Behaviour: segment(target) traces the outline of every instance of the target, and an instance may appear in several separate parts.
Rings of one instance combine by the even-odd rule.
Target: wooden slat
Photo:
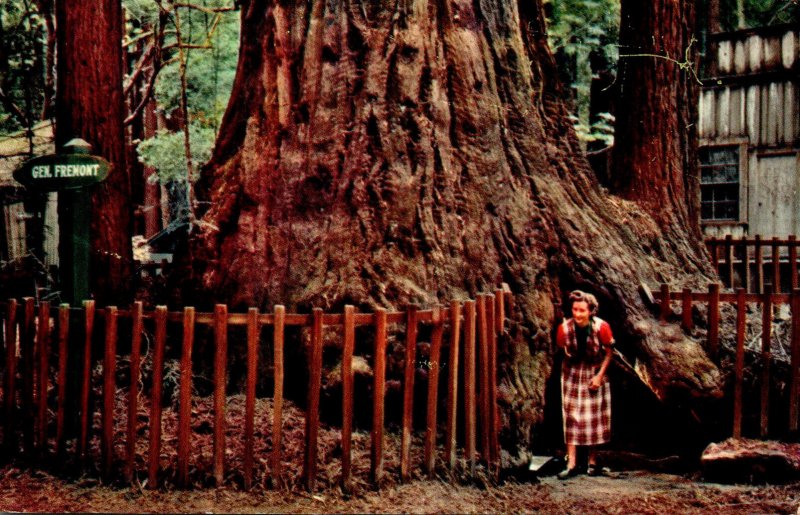
[[[475,383],[475,354],[476,332],[475,300],[465,301],[464,308],[464,395],[465,419],[465,451],[470,475],[475,476],[476,460],[476,414]]]
[[[755,276],[753,289],[755,293],[762,294],[764,291],[763,257],[763,252],[761,239],[761,235],[756,235],[755,238],[754,250],[755,266]]]
[[[344,318],[342,372],[343,389],[342,394],[342,430],[341,434],[342,442],[342,468],[341,487],[344,492],[349,494],[352,490],[351,467],[352,429],[353,421],[353,406],[354,380],[352,364],[355,341],[354,306],[346,305],[344,309]]]
[[[693,328],[692,307],[692,299],[691,290],[688,288],[683,288],[681,293],[682,313],[682,325],[685,331],[691,332]]]
[[[479,389],[479,410],[480,432],[480,449],[482,461],[483,460],[488,462],[490,450],[490,418],[491,414],[489,393],[490,375],[488,330],[486,300],[485,295],[478,295],[476,299],[478,322],[478,327],[479,363],[478,367]]]
[[[450,328],[447,402],[447,412],[445,446],[445,459],[449,470],[454,470],[456,463],[456,434],[458,391],[459,352],[461,323],[461,303],[453,300],[450,305]]]
[[[672,313],[670,303],[670,292],[669,285],[662,283],[660,286],[660,297],[661,301],[660,306],[660,314],[659,318],[661,322],[666,322],[671,314]]]
[[[131,309],[131,317],[132,323],[130,363],[130,378],[128,396],[126,454],[124,473],[125,481],[131,484],[135,475],[135,466],[137,431],[139,386],[139,379],[141,363],[141,344],[143,328],[143,305],[142,301],[135,301]]]
[[[405,351],[405,362],[403,388],[404,387],[401,450],[401,481],[406,482],[410,479],[411,463],[411,439],[413,427],[413,404],[414,384],[417,337],[417,305],[409,305],[407,309]]]
[[[177,482],[179,487],[184,488],[189,486],[189,472],[190,449],[192,402],[192,357],[195,327],[195,310],[192,306],[184,308],[183,333],[180,367],[178,430],[177,439]]]
[[[789,249],[790,275],[790,282],[791,292],[798,288],[798,267],[797,260],[798,256],[797,251],[797,243],[795,235],[789,235]]]
[[[26,456],[33,459],[34,453],[35,419],[34,392],[36,383],[35,378],[37,374],[35,367],[35,306],[33,298],[28,297],[23,299],[23,317],[20,334],[20,347],[22,363],[22,395],[23,449]]]
[[[84,343],[82,357],[82,371],[80,397],[80,430],[77,448],[79,462],[84,463],[88,457],[88,445],[91,417],[89,399],[91,384],[92,362],[92,342],[94,329],[95,307],[95,302],[91,300],[87,300],[83,302],[84,310]]]
[[[102,464],[101,476],[106,483],[110,479],[114,456],[113,450],[114,422],[114,412],[116,392],[116,359],[117,337],[117,307],[110,306],[105,309],[105,342],[103,372],[103,403],[101,445]]]
[[[273,420],[272,437],[273,445],[270,462],[270,478],[273,486],[278,486],[281,476],[281,457],[282,435],[284,366],[284,347],[285,307],[277,304],[274,308],[273,355],[274,377],[273,412]]]
[[[438,390],[442,340],[444,325],[441,307],[437,305],[432,310],[433,314],[432,319],[433,327],[431,335],[431,347],[429,361],[425,441],[424,450],[424,457],[425,469],[429,477],[433,477],[435,469],[436,451]]]
[[[800,398],[800,289],[795,288],[792,292],[792,310],[791,353],[791,365],[789,401],[789,420],[788,424],[790,433],[798,431],[798,416],[800,412],[800,408],[799,404]]]
[[[777,237],[774,237],[772,241],[771,247],[772,255],[772,276],[773,292],[777,294],[782,291],[781,287],[780,276],[780,265],[779,246],[777,243]]]
[[[151,406],[149,440],[148,487],[154,489],[158,487],[158,474],[160,466],[162,419],[162,409],[163,367],[167,326],[167,306],[157,306],[155,313],[155,345],[153,357],[151,396]]]
[[[49,377],[50,333],[50,304],[46,301],[42,301],[39,306],[38,323],[38,328],[36,338],[39,362],[38,365],[38,383],[37,390],[38,394],[37,433],[36,445],[40,459],[46,458],[48,452],[47,435],[47,417],[48,407],[47,405]]]
[[[772,313],[771,292],[772,288],[768,286],[762,297],[762,368],[760,406],[760,437],[766,438],[769,431],[769,423],[768,419],[769,409],[770,372],[771,362],[771,337]]]
[[[749,261],[748,246],[747,242],[739,242],[738,248],[740,253],[741,275],[740,274],[742,285],[746,292],[752,289],[751,285]]]
[[[489,386],[487,391],[489,414],[489,448],[488,459],[491,471],[494,475],[499,471],[498,467],[499,461],[498,419],[497,406],[497,337],[495,315],[495,300],[493,295],[489,294],[486,297],[486,301],[488,348],[488,358]]]
[[[719,283],[710,283],[709,288],[708,329],[707,338],[708,352],[712,359],[716,361],[718,355],[719,337],[719,323],[720,319],[719,306],[720,287]]]
[[[215,309],[215,348],[214,371],[214,392],[213,396],[214,412],[214,429],[213,472],[215,483],[218,487],[224,483],[225,441],[226,422],[225,415],[226,408],[227,358],[227,306],[223,304],[216,304]]]
[[[727,285],[730,289],[734,287],[734,247],[731,235],[727,235],[725,239],[725,256],[724,254],[725,261],[725,265]]]
[[[383,474],[383,462],[384,458],[383,450],[384,414],[386,350],[387,328],[387,318],[386,310],[378,307],[375,314],[375,341],[374,354],[373,415],[371,437],[371,465],[370,470],[372,483],[379,487]]]
[[[16,404],[17,394],[16,383],[17,361],[17,315],[18,305],[15,299],[8,300],[5,324],[5,335],[6,367],[4,401],[4,418],[3,443],[6,457],[17,453],[16,428]]]
[[[321,308],[314,308],[312,314],[312,333],[308,393],[306,413],[304,474],[305,486],[308,491],[314,491],[316,484],[319,419],[319,408],[321,384],[322,357],[323,345],[322,335],[323,329],[323,313]]]
[[[741,438],[743,390],[744,350],[744,345],[746,326],[746,312],[745,289],[740,287],[737,291],[738,298],[737,305],[736,344],[735,378],[734,389],[733,438]]]
[[[59,306],[58,325],[58,363],[57,396],[56,431],[56,454],[60,463],[65,461],[66,438],[65,427],[66,397],[67,392],[68,370],[69,334],[70,315],[69,304],[64,303]]]
[[[245,439],[243,460],[244,466],[244,486],[247,491],[252,487],[253,477],[253,457],[254,435],[255,402],[257,375],[259,330],[258,317],[258,308],[249,308],[248,313],[247,336],[247,368],[245,414]]]

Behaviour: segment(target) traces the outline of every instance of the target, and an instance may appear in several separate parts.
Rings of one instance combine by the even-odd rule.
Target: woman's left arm
[[[611,333],[610,326],[606,323],[604,323],[599,334],[601,344],[605,350],[605,356],[596,375],[591,380],[590,387],[593,389],[597,389],[601,386],[613,356],[613,337]]]

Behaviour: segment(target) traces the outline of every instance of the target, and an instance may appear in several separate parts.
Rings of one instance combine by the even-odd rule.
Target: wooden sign
[[[28,160],[13,173],[14,178],[24,186],[44,191],[56,191],[82,188],[101,182],[107,178],[111,165],[102,157],[86,154],[51,154]]]

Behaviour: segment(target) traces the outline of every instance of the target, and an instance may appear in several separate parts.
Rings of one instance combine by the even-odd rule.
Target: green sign
[[[13,173],[14,178],[25,186],[45,191],[56,191],[82,188],[101,182],[107,178],[111,165],[103,158],[87,154],[51,154],[31,159],[26,162]]]

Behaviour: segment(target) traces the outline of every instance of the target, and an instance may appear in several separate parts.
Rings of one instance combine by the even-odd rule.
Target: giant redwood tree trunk
[[[719,394],[719,375],[700,348],[673,328],[655,323],[636,291],[641,282],[653,285],[668,277],[686,285],[705,270],[696,260],[677,251],[697,245],[697,241],[667,242],[658,223],[634,203],[602,193],[581,152],[565,110],[539,1],[466,1],[336,2],[317,0],[282,2],[243,1],[242,45],[237,79],[212,162],[206,167],[198,193],[205,211],[193,234],[191,280],[219,300],[239,305],[283,303],[296,310],[316,306],[335,310],[347,302],[366,308],[469,297],[507,281],[516,295],[516,330],[501,372],[504,420],[540,420],[545,380],[552,367],[551,328],[565,294],[577,286],[597,293],[625,351],[637,360],[637,371],[662,398],[693,398]]]
[[[132,228],[129,175],[126,168],[123,123],[125,111],[122,90],[122,16],[120,0],[56,0],[57,43],[56,140],[57,149],[72,138],[79,137],[93,145],[93,153],[104,157],[113,165],[108,179],[93,189],[90,234],[90,288],[100,305],[114,304],[123,305],[129,300],[132,257],[131,242]],[[70,208],[62,203],[58,206],[60,213]]]

